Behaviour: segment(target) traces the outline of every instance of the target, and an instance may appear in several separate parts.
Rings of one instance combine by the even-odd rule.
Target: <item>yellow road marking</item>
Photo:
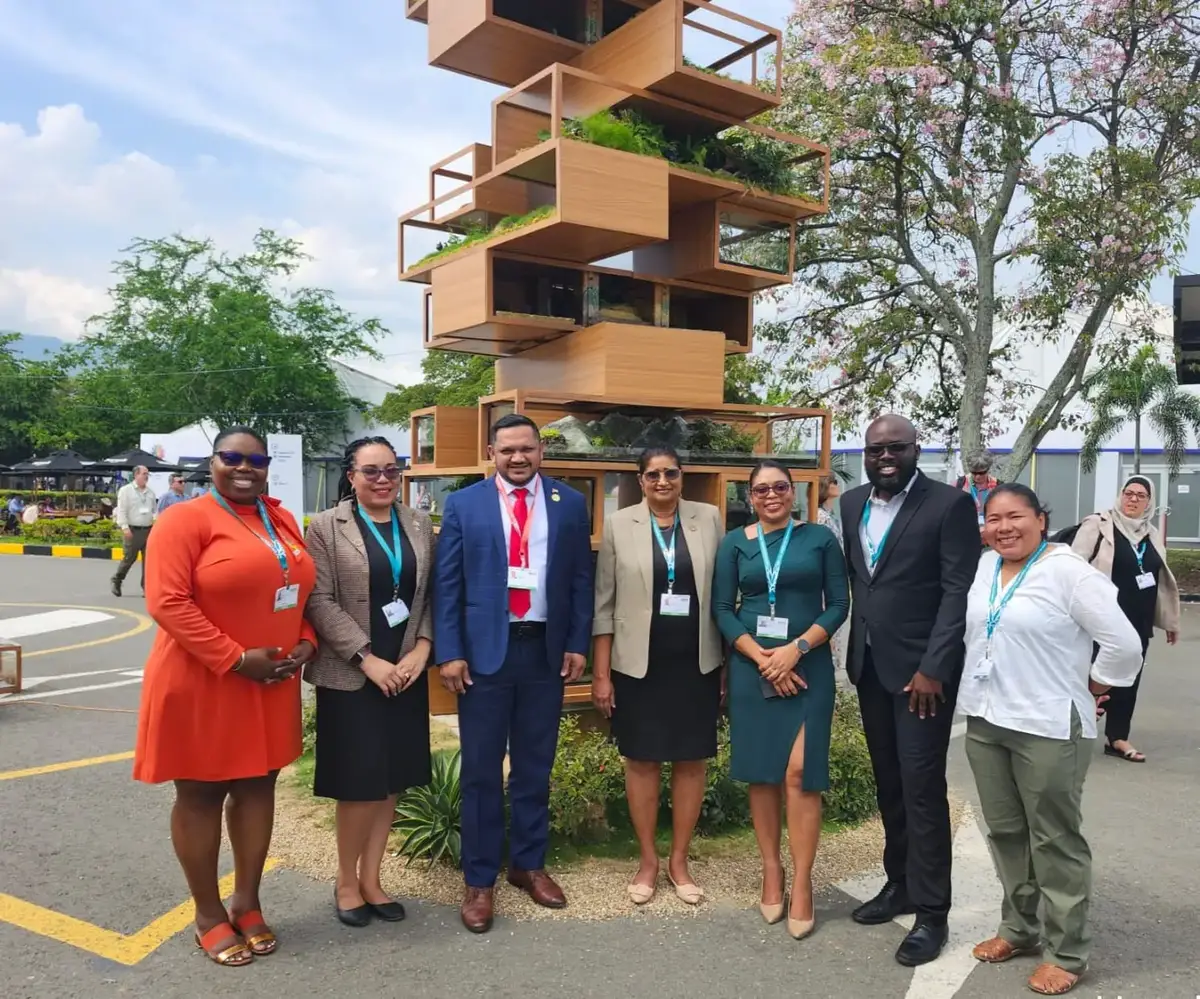
[[[77,545],[55,545],[51,547],[52,557],[77,558],[82,558],[82,547]]]
[[[0,772],[0,782],[87,767],[132,759],[135,754],[131,751],[119,753],[71,761],[63,762],[25,769]]]
[[[68,605],[48,603],[0,602],[0,606],[9,607],[38,607],[54,609],[72,609],[96,611],[131,618],[135,623],[133,627],[121,633],[78,643],[66,646],[23,652],[23,658],[61,653],[99,646],[133,637],[150,629],[154,624],[153,620],[145,615],[121,608],[85,605]]]
[[[20,899],[0,893],[0,920],[30,932],[89,952],[127,966],[136,965],[169,940],[194,922],[194,907],[191,900],[186,901],[131,935],[125,935]],[[218,883],[222,898],[227,898],[233,891],[235,875],[229,874]],[[268,857],[263,871],[269,871],[277,865],[277,860]]]

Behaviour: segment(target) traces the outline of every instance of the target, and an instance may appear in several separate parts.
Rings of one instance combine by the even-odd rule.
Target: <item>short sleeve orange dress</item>
[[[294,519],[276,500],[263,497],[275,532],[286,549],[289,565],[288,582],[300,586],[296,607],[274,611],[275,596],[284,576],[256,508],[232,503],[227,510],[210,494],[168,508],[156,522],[147,544],[147,609],[159,627],[144,671],[133,777],[145,783],[185,780],[216,782],[263,776],[294,761],[302,751],[300,676],[268,686],[231,672],[244,649],[277,646],[285,656],[304,638],[316,645],[316,634],[304,619],[304,609],[317,575]]]

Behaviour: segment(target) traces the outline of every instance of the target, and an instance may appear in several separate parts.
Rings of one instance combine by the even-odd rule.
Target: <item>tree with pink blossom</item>
[[[1020,427],[1004,474],[1014,478],[1047,432],[1067,421],[1090,371],[1100,364],[1119,364],[1151,335],[1149,322],[1113,327],[1112,314],[1144,302],[1150,281],[1184,252],[1188,218],[1200,199],[1200,0],[799,0],[790,23],[784,71],[785,103],[773,117],[780,128],[825,140],[834,150],[829,214],[801,228],[797,244],[797,282],[786,318],[762,325],[759,338],[794,400],[832,404],[848,424],[888,406],[910,410],[930,435],[956,440],[966,454],[978,450],[1000,427]],[[1027,345],[1054,342],[1064,345],[1062,364],[1040,385],[1021,377],[1016,361]]]

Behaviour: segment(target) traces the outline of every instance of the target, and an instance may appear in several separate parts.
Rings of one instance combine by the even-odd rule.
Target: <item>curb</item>
[[[1181,594],[1180,597],[1181,602],[1186,603],[1200,603],[1200,594]]]
[[[0,555],[23,555],[56,557],[60,558],[91,559],[110,561],[120,561],[123,556],[123,548],[101,548],[72,545],[34,545],[15,543],[0,543]]]

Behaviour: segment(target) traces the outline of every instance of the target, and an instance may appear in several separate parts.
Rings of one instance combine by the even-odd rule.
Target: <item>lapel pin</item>
[[[560,502],[560,496],[557,490],[553,490],[551,494],[551,500],[554,502]]]

